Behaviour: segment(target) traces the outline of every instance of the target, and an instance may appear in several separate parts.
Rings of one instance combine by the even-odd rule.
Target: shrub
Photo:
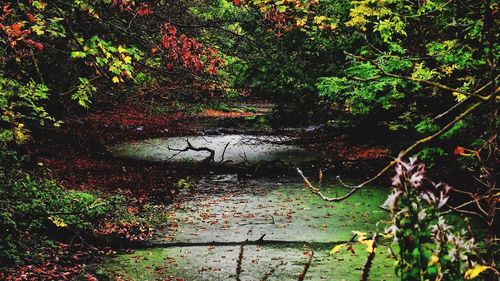
[[[390,225],[386,230],[386,235],[393,238],[399,249],[397,254],[391,251],[398,261],[396,271],[401,280],[464,280],[465,276],[474,277],[489,268],[475,263],[473,251],[477,247],[473,238],[466,238],[467,234],[463,229],[449,225],[442,211],[449,198],[449,194],[452,189],[449,185],[442,183],[435,183],[425,177],[425,165],[416,163],[416,158],[410,158],[408,164],[399,160],[396,169],[396,174],[392,179],[393,189],[383,206],[392,212]]]
[[[2,160],[6,160],[0,167],[0,204],[2,208],[0,212],[0,264],[6,266],[20,262],[25,255],[21,254],[30,248],[38,248],[50,244],[45,235],[55,229],[63,229],[77,232],[80,231],[91,230],[93,224],[97,225],[106,217],[112,207],[111,203],[86,192],[65,190],[53,181],[37,179],[22,170],[16,154],[12,152],[2,151]]]

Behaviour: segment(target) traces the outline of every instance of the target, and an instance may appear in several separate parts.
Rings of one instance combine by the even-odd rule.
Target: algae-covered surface
[[[378,207],[384,202],[386,194],[384,190],[374,187],[361,190],[355,194],[348,200],[338,203],[326,202],[305,188],[299,181],[284,183],[268,180],[260,180],[238,181],[235,176],[214,181],[205,179],[200,182],[203,192],[195,191],[191,192],[189,199],[178,203],[169,213],[171,227],[156,238],[162,241],[195,242],[255,240],[265,234],[265,239],[274,240],[319,242],[346,241],[351,238],[353,230],[369,232],[374,231],[376,222],[385,217],[387,213]],[[334,196],[349,192],[344,188],[337,186],[323,188],[326,193]]]
[[[242,248],[237,243],[248,241],[253,242],[243,246],[240,280],[260,280],[272,270],[267,280],[296,280],[311,256],[314,252],[305,280],[359,280],[364,262],[368,254],[364,245],[353,242],[353,251],[343,250],[335,254],[329,253],[333,246],[352,240],[354,230],[370,234],[377,229],[376,223],[388,215],[378,207],[383,202],[387,194],[384,189],[373,187],[362,189],[348,200],[337,203],[325,202],[305,188],[299,180],[268,179],[252,180],[239,180],[236,175],[223,175],[203,178],[192,187],[184,190],[179,198],[168,211],[169,227],[159,232],[151,241],[156,247],[114,257],[102,265],[98,270],[99,275],[121,280],[235,280],[238,257]],[[394,280],[393,261],[387,257],[385,246],[380,246],[370,275],[372,280]],[[324,192],[333,196],[342,194],[349,191],[337,185],[330,185],[322,188]],[[259,239],[264,235],[263,240],[271,243],[259,244]]]
[[[216,247],[188,247],[161,249],[143,250],[127,255],[119,256],[103,266],[99,273],[104,274],[115,280],[235,280],[238,257],[240,253],[240,246],[220,246]],[[354,254],[350,251],[343,251],[336,254],[330,254],[328,249],[317,249],[306,247],[294,247],[244,246],[241,267],[240,280],[261,280],[269,271],[274,270],[267,280],[297,280],[298,275],[303,271],[305,265],[308,261],[312,250],[314,254],[311,263],[304,280],[360,280],[362,270],[367,254],[363,245],[354,244]],[[370,280],[395,280],[393,262],[386,257],[386,253],[380,251],[371,269]]]

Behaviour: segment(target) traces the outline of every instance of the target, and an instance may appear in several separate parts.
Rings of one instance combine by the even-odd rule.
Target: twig
[[[373,261],[375,257],[376,249],[379,236],[376,232],[373,236],[373,239],[372,250],[369,254],[363,268],[363,272],[361,277],[361,281],[367,281],[369,277],[370,270],[373,263]]]
[[[84,47],[78,39],[71,26],[70,22],[67,18],[62,10],[56,5],[54,5],[61,16],[65,21],[68,27],[69,32],[77,44],[83,49]],[[92,63],[96,69],[99,73],[100,74],[109,79],[111,78],[107,75],[107,74],[97,63],[97,62],[93,56],[89,56],[89,57],[92,62]]]
[[[223,163],[224,162],[224,158],[226,151],[227,147],[229,146],[230,142],[228,142],[225,146],[222,153],[221,157],[221,161],[220,159],[219,163]]]
[[[465,102],[471,97],[469,96],[466,97],[466,98],[459,102],[455,104],[450,108],[444,112],[438,115],[433,118],[433,121],[435,121],[443,117],[448,114],[456,108]]]
[[[310,254],[308,262],[304,265],[304,267],[302,271],[299,275],[297,280],[299,281],[303,281],[309,269],[312,262],[312,259],[314,255],[314,251],[311,250],[311,254]]]
[[[376,80],[381,78],[385,76],[402,79],[418,83],[426,84],[433,87],[440,89],[459,93],[468,96],[473,96],[478,98],[484,101],[486,101],[492,98],[491,94],[486,96],[480,95],[479,93],[486,88],[489,83],[483,86],[477,90],[473,92],[469,92],[459,89],[455,88],[436,82],[418,78],[392,73],[385,71],[376,61],[372,60],[346,52],[343,52],[346,54],[360,60],[365,61],[369,61],[375,65],[382,73],[384,75],[377,75],[369,78],[351,77],[350,78],[356,81],[366,82]],[[500,96],[496,96],[492,99],[500,100]],[[500,90],[496,87],[495,93]]]
[[[318,189],[321,188],[323,180],[324,174],[323,176],[323,172],[320,168],[319,173],[318,188]]]
[[[35,67],[35,69],[39,77],[41,83],[44,84],[45,84],[44,80],[42,75],[37,61],[34,55],[33,49],[34,48],[30,47],[31,58]]]
[[[170,158],[172,158],[176,156],[182,152],[185,152],[190,150],[197,151],[206,151],[210,153],[210,155],[205,158],[202,162],[214,162],[215,160],[215,150],[211,149],[207,147],[195,147],[188,141],[190,140],[186,140],[187,144],[187,146],[186,147],[182,149],[177,149],[168,147],[166,148],[173,151],[177,151],[180,152]]]
[[[240,251],[238,256],[236,270],[236,279],[237,281],[241,281],[240,277],[241,273],[241,266],[243,258],[244,252],[244,245],[241,245],[240,247]]]
[[[352,195],[357,189],[362,188],[360,187],[354,190],[354,188],[349,192],[343,196],[337,197],[330,197],[323,195],[319,189],[314,187],[310,182],[304,175],[302,171],[298,168],[296,169],[298,173],[302,178],[307,187],[311,189],[312,192],[318,195],[324,200],[330,202],[339,202],[346,199]]]
[[[261,281],[267,281],[270,276],[274,273],[279,266],[284,265],[287,263],[283,263],[283,261],[280,263],[279,263],[270,269],[260,280]]]

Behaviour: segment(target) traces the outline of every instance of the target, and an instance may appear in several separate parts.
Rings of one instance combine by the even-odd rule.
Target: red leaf
[[[9,10],[9,6],[12,4],[9,2],[7,3],[3,6],[3,12],[4,12],[6,16],[10,15],[12,11],[12,9]]]
[[[31,22],[35,22],[36,20],[33,14],[29,13],[26,14],[26,15],[29,21]]]
[[[465,148],[460,146],[457,146],[454,150],[453,154],[456,155],[464,155],[465,153]]]
[[[44,47],[41,43],[36,42],[35,41],[34,46],[38,51],[42,51]]]
[[[87,274],[86,276],[85,274],[85,280],[88,281],[98,281],[98,279],[92,275],[91,274]]]

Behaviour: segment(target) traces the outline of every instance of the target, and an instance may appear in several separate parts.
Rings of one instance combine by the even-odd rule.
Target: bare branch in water
[[[311,265],[314,254],[314,251],[311,250],[311,254],[309,255],[309,259],[307,263],[305,264],[303,269],[299,276],[298,277],[298,281],[302,281],[304,280],[310,266]]]

